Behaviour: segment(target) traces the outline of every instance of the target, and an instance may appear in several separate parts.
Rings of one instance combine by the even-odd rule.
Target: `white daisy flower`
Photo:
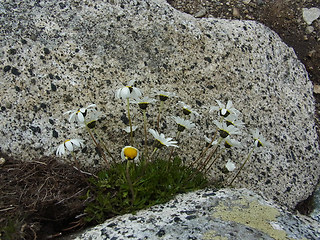
[[[133,99],[138,98],[142,96],[142,93],[140,89],[135,87],[133,87],[135,80],[131,80],[125,87],[121,88],[116,91],[115,96],[118,99],[124,99],[122,100],[129,99]]]
[[[71,152],[73,152],[75,149],[75,147],[82,147],[84,144],[84,140],[78,139],[68,139],[58,146],[57,151],[56,149],[56,154],[57,156],[61,156],[65,154],[66,150],[66,149]]]
[[[130,146],[126,146],[122,149],[121,153],[121,157],[123,161],[129,160],[133,160],[134,161],[138,160],[139,156],[139,152],[137,148]]]
[[[271,143],[265,140],[265,139],[258,129],[254,129],[256,130],[250,130],[252,134],[254,141],[255,148],[256,147],[270,147],[271,145]]]
[[[236,168],[236,167],[235,163],[229,160],[228,161],[225,165],[226,169],[230,172],[230,171],[234,171]]]
[[[132,103],[138,104],[140,108],[141,109],[145,110],[151,102],[152,103],[153,103],[157,101],[158,100],[147,97],[144,97],[142,98],[137,98],[132,101]]]
[[[238,141],[234,139],[231,139],[230,136],[226,136],[228,137],[224,138],[224,146],[227,148],[236,147],[240,147],[241,145],[242,144]]]
[[[123,128],[124,131],[128,133],[130,133],[131,132],[130,127],[130,126],[126,126],[128,127]],[[138,126],[133,125],[132,128],[133,133],[138,127]]]
[[[196,126],[195,125],[195,124],[190,121],[191,120],[186,120],[180,117],[173,117],[173,118],[178,125],[178,131],[182,132],[185,129],[190,129]]]
[[[178,147],[178,146],[174,144],[177,144],[177,141],[172,141],[172,138],[165,138],[164,134],[159,134],[158,131],[151,129],[149,129],[149,133],[151,133],[156,140],[162,145],[160,146],[165,146],[170,147],[170,146],[174,147]]]
[[[171,92],[159,91],[155,93],[157,94],[155,95],[159,96],[160,101],[165,101],[170,97],[176,96],[175,94]]]
[[[186,115],[188,115],[192,113],[193,114],[197,116],[199,116],[199,113],[194,110],[188,105],[181,101],[178,102],[178,103],[183,109],[183,113]]]
[[[219,111],[219,114],[224,117],[226,117],[230,114],[236,114],[234,115],[239,116],[241,112],[234,108],[231,100],[228,100],[227,104],[226,105],[222,104],[219,100],[216,100],[219,106],[214,106],[210,108],[210,112],[215,111]]]
[[[227,126],[228,125],[224,122],[221,123],[221,122],[215,120],[214,122],[217,127],[218,127],[220,135],[223,138],[225,138],[230,135],[235,134],[241,134],[240,130],[235,127],[236,126],[231,125]]]
[[[245,125],[245,123],[238,119],[238,116],[234,114],[230,114],[225,118],[223,119],[225,120],[227,125],[234,125],[236,127],[240,128],[240,129],[244,127]]]
[[[85,118],[89,111],[94,111],[96,106],[96,104],[92,104],[82,108],[75,110],[71,110],[64,113],[62,114],[70,114],[68,121],[72,123],[73,122],[77,121],[79,123],[83,123],[85,120]]]

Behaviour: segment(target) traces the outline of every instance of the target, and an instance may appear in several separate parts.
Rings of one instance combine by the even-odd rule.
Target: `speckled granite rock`
[[[2,1],[0,5],[1,40],[0,45],[0,76],[1,94],[0,135],[1,151],[27,159],[47,155],[53,155],[57,146],[67,138],[80,137],[88,141],[85,154],[78,153],[78,158],[84,164],[92,166],[103,162],[90,144],[90,138],[78,128],[70,127],[62,113],[68,110],[94,103],[106,114],[97,127],[111,151],[118,154],[128,140],[121,129],[125,126],[124,104],[114,99],[114,90],[134,78],[138,86],[147,94],[153,89],[173,91],[185,102],[198,110],[203,116],[197,120],[197,127],[188,135],[192,138],[181,137],[180,154],[190,161],[197,157],[203,144],[203,135],[214,132],[213,117],[208,114],[209,105],[215,105],[215,98],[224,101],[231,99],[243,114],[243,119],[249,128],[260,128],[268,140],[274,145],[273,149],[254,154],[251,161],[235,185],[262,192],[271,199],[291,207],[311,194],[318,179],[320,166],[317,139],[314,123],[314,100],[312,96],[312,85],[303,66],[291,48],[287,47],[273,31],[256,22],[209,19],[196,19],[189,15],[176,11],[163,0],[61,1],[36,1],[29,0],[20,2]],[[169,112],[166,116],[164,133],[169,136],[175,131]],[[232,155],[238,166],[249,151],[245,149]],[[141,115],[133,112],[134,121],[141,120]],[[211,175],[217,176],[221,173],[215,168]],[[226,160],[218,162],[222,166]]]
[[[310,218],[294,215],[281,208],[250,191],[245,189],[232,190],[228,189],[223,189],[217,192],[210,190],[203,190],[178,196],[173,200],[163,205],[154,206],[147,210],[139,211],[136,215],[129,214],[121,216],[108,220],[104,223],[77,235],[67,238],[70,239],[90,239],[94,240],[111,239],[202,239],[247,239],[245,240],[268,239],[284,240],[287,239],[320,239],[320,233],[319,223]]]

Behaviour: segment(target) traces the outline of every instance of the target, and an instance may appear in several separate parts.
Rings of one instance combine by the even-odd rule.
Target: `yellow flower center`
[[[69,141],[71,140],[69,139],[68,139],[63,142],[65,143]]]
[[[131,160],[135,158],[136,157],[138,152],[137,149],[136,149],[132,147],[128,147],[124,149],[124,154],[126,158],[127,159]]]

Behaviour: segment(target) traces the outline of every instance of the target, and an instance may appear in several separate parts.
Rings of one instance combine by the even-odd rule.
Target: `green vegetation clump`
[[[170,161],[158,159],[147,163],[143,161],[136,164],[125,162],[113,164],[108,170],[100,171],[97,177],[90,178],[91,188],[87,193],[86,197],[89,202],[85,210],[86,216],[85,220],[94,223],[101,223],[112,216],[128,213],[133,213],[138,210],[143,209],[158,204],[164,203],[171,199],[177,194],[199,189],[207,186],[208,182],[204,175],[200,172],[194,169],[186,167],[178,157]]]

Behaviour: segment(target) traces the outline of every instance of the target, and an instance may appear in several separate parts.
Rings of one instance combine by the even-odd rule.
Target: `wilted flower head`
[[[233,171],[237,168],[236,167],[235,163],[229,160],[228,161],[225,166],[228,171],[231,172],[229,171]]]
[[[78,139],[68,139],[58,146],[57,151],[56,149],[56,154],[57,156],[61,156],[65,154],[66,150],[66,149],[71,152],[73,152],[75,149],[75,147],[81,147],[85,144],[83,144],[84,140]]]
[[[187,115],[191,114],[191,113],[197,116],[199,116],[199,113],[194,110],[188,105],[181,101],[179,101],[178,104],[182,107],[183,111],[184,114]]]
[[[210,112],[215,111],[219,111],[219,114],[224,117],[226,117],[230,114],[235,114],[236,116],[240,115],[240,112],[236,109],[234,108],[231,100],[228,100],[227,104],[225,105],[223,104],[218,100],[215,101],[218,103],[218,106],[215,106],[211,107]]]
[[[134,147],[130,146],[126,146],[122,149],[121,154],[121,156],[122,160],[126,161],[127,160],[131,160],[135,161],[138,160],[139,156],[139,150]]]
[[[83,123],[85,120],[85,118],[89,111],[94,111],[96,106],[96,104],[92,104],[82,108],[75,110],[71,110],[64,113],[65,114],[70,114],[68,121],[71,122],[77,121],[79,123]]]
[[[254,143],[255,147],[270,147],[271,145],[271,143],[265,140],[265,139],[258,129],[254,129],[256,130],[251,130],[252,135],[254,140]]]
[[[118,99],[124,99],[122,100],[129,99],[133,99],[141,97],[142,94],[140,89],[135,87],[133,87],[135,80],[131,80],[125,87],[121,88],[116,91],[115,96]]]
[[[139,105],[140,109],[141,109],[145,110],[151,102],[152,103],[153,103],[157,101],[157,100],[147,97],[142,97],[144,98],[137,98],[132,101],[132,103],[135,103]]]
[[[171,92],[159,91],[155,93],[157,94],[155,95],[159,96],[160,101],[165,101],[170,97],[176,96],[175,95],[175,94]]]
[[[178,146],[174,144],[177,144],[177,141],[172,141],[172,138],[165,138],[164,134],[159,134],[158,131],[151,129],[149,129],[149,133],[151,133],[156,140],[160,143],[160,146],[165,146],[170,147],[170,146],[174,147],[178,147]]]
[[[241,133],[240,130],[235,127],[236,126],[231,125],[227,126],[228,125],[224,122],[222,122],[222,123],[215,120],[214,122],[218,128],[219,130],[220,135],[222,138],[226,138],[228,136],[232,134],[239,134]]]
[[[180,117],[173,117],[173,118],[178,125],[178,131],[182,132],[185,129],[190,129],[196,126],[195,125],[195,124],[190,121],[191,120],[186,120]]]

